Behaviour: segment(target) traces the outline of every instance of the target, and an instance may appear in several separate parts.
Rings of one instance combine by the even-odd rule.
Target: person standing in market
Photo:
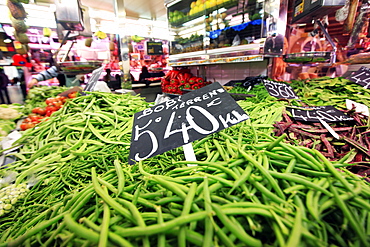
[[[75,76],[65,75],[59,72],[57,66],[53,66],[48,69],[39,73],[39,74],[33,76],[32,78],[27,85],[28,88],[32,88],[33,86],[37,85],[39,81],[43,81],[54,78],[57,78],[59,82],[59,86],[68,86],[66,87],[80,86],[80,79]]]
[[[2,104],[11,104],[11,103],[7,87],[10,82],[9,78],[8,77],[4,72],[4,69],[2,68],[0,68],[0,99]],[[4,97],[5,95],[5,99]],[[6,98],[6,102],[5,100]]]

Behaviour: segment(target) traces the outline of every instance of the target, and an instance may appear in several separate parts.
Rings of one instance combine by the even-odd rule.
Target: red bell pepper
[[[191,89],[191,85],[189,82],[187,83],[184,84],[184,89]]]
[[[196,90],[200,88],[201,87],[197,84],[193,84],[191,87],[192,90]]]
[[[166,75],[164,77],[165,80],[170,80],[172,76],[173,71],[168,71]]]
[[[200,77],[199,76],[196,80],[196,83],[200,84],[199,83],[201,84],[204,83],[204,79]]]
[[[185,73],[184,76],[184,78],[187,82],[190,78],[191,80],[192,74],[190,73]]]
[[[189,79],[189,83],[192,85],[196,83],[197,77],[193,77]]]
[[[177,79],[179,72],[180,71],[173,70],[173,71],[171,75],[171,79]]]
[[[164,78],[161,78],[161,83],[162,85],[166,85],[170,84],[170,81]]]
[[[181,83],[185,83],[185,79],[184,74],[180,73],[178,76],[178,79],[180,83],[181,85]]]
[[[173,85],[179,85],[180,83],[178,79],[171,79],[170,83]]]

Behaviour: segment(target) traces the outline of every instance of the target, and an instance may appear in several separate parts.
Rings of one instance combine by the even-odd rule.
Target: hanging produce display
[[[26,33],[28,29],[28,27],[25,22],[25,18],[27,18],[27,14],[24,8],[23,3],[29,4],[29,0],[7,0],[7,5],[10,12],[10,15],[11,23],[15,31],[14,35],[15,39],[21,43],[22,47],[17,49],[17,53],[22,54],[27,54],[30,48],[29,48],[28,44],[30,41]]]

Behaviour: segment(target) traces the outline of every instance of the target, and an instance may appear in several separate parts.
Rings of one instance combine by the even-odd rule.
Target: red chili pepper
[[[198,84],[193,84],[195,85],[192,85],[191,89],[194,90],[199,89],[200,88]]]

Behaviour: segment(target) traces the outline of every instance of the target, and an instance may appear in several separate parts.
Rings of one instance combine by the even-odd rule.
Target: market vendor
[[[30,88],[38,84],[39,81],[43,81],[54,78],[57,78],[60,86],[68,86],[66,87],[80,86],[81,80],[80,82],[81,77],[80,75],[74,76],[76,75],[66,75],[62,73],[59,72],[57,66],[53,66],[48,69],[39,73],[39,74],[33,76],[31,80],[28,82],[27,87]]]

